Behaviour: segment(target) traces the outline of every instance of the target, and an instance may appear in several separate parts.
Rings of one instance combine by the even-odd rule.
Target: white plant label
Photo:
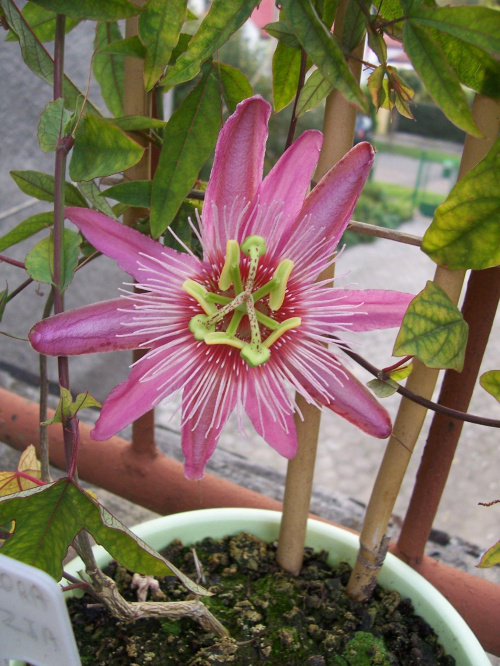
[[[4,659],[14,659],[27,661],[37,666],[81,666],[80,660],[64,598],[59,586],[49,575],[36,568],[0,554],[0,665]]]

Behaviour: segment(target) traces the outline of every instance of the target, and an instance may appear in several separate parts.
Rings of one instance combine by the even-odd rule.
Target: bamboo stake
[[[403,398],[399,410],[375,483],[367,509],[364,523],[360,538],[360,550],[346,592],[354,599],[363,600],[369,597],[374,587],[385,556],[388,540],[386,534],[390,518],[410,459],[422,427],[427,411],[424,407]],[[407,387],[414,392],[426,398],[431,399],[439,373],[438,370],[427,368],[416,359],[414,369],[407,382]],[[454,303],[458,303],[466,271],[449,271],[438,266],[435,272],[434,282],[443,288]],[[486,140],[467,136],[462,157],[459,173],[459,178],[463,177],[486,153],[488,149]],[[481,118],[488,114],[489,104],[487,99],[478,95],[474,102],[472,110],[473,115],[480,128],[482,123]]]
[[[296,456],[288,463],[282,516],[277,554],[277,560],[281,567],[296,576],[301,569],[314,472],[321,414],[317,407],[308,403],[297,394],[296,401],[304,420],[295,415],[298,440],[298,451]],[[335,90],[327,97],[323,127],[324,140],[313,182],[313,186],[352,148],[357,109],[347,102],[339,90]],[[347,63],[356,80],[360,81],[364,39],[354,50]],[[349,0],[341,0],[335,20],[334,34],[340,38],[342,34],[345,13]],[[319,276],[318,280],[333,279],[335,270],[331,267]]]
[[[404,558],[411,562],[421,562],[424,551],[447,479],[464,422],[436,413],[433,418],[411,498],[398,542],[398,548]],[[476,384],[481,362],[488,340],[497,309],[500,292],[500,266],[485,270],[471,271],[462,312],[469,325],[469,338],[463,371],[459,373],[452,370],[446,370],[440,394],[439,403],[466,412]],[[482,112],[478,123],[487,140],[476,141],[478,149],[486,154],[495,142],[500,127],[500,106],[499,101],[483,98],[479,102]]]
[[[125,61],[124,104],[124,115],[132,115],[151,116],[152,104],[152,95],[145,92],[144,81],[144,60],[126,56]],[[135,452],[154,455],[156,448],[154,434],[154,410],[151,410],[132,423],[132,444]],[[140,162],[125,172],[125,180],[151,180],[150,151],[146,144],[146,151]],[[124,224],[133,227],[138,219],[147,215],[149,210],[142,208],[129,208],[124,214]],[[138,17],[134,16],[126,20],[126,38],[138,36]],[[140,350],[133,350],[133,362],[137,361],[145,353]],[[135,4],[142,6],[146,0],[134,0]]]

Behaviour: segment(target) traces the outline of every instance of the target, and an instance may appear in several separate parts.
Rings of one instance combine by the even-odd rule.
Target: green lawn
[[[374,144],[378,151],[388,153],[406,156],[419,159],[425,154],[425,158],[430,161],[441,162],[451,162],[453,166],[458,168],[460,161],[460,156],[456,154],[432,150],[426,150],[416,147],[391,144],[382,141],[375,141]]]

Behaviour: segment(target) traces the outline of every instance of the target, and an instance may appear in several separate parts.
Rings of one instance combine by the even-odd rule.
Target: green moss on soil
[[[275,562],[275,545],[265,543],[253,536],[243,533],[217,541],[208,538],[195,546],[197,558],[201,564],[204,579],[200,582],[215,595],[203,600],[229,631],[232,638],[220,640],[205,632],[191,620],[144,619],[128,624],[111,617],[103,607],[87,604],[87,598],[71,600],[68,604],[83,664],[123,666],[167,666],[177,664],[193,666],[209,666],[213,664],[288,666],[365,666],[371,664],[385,666],[450,666],[456,662],[444,654],[432,629],[414,613],[410,602],[401,598],[397,592],[386,593],[378,586],[369,603],[361,604],[348,599],[344,593],[351,569],[345,562],[333,568],[326,564],[327,555],[306,549],[303,570],[296,579],[280,569]],[[197,576],[192,548],[175,541],[163,552],[173,563],[193,578]],[[131,601],[136,600],[130,587],[132,575],[114,562],[105,571],[116,579],[124,597]],[[176,578],[160,579],[162,596],[171,601],[190,597]]]

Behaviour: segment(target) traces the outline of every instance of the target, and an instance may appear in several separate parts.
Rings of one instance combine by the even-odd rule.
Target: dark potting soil
[[[351,600],[343,593],[351,569],[345,562],[331,568],[326,562],[327,554],[306,549],[303,568],[299,577],[293,577],[281,570],[275,561],[276,547],[246,533],[218,540],[208,538],[193,546],[204,576],[199,582],[215,594],[204,598],[204,602],[229,631],[232,638],[218,639],[191,620],[142,619],[131,624],[114,619],[103,607],[93,605],[89,597],[69,600],[68,605],[83,666],[164,666],[168,665],[209,666],[215,664],[301,666],[436,665],[451,666],[456,660],[444,654],[431,627],[414,612],[411,602],[395,592],[386,592],[378,586],[369,602],[362,604]],[[197,573],[193,547],[185,547],[176,540],[162,552],[174,564],[196,581]],[[132,574],[113,562],[105,571],[116,580],[123,595],[129,602],[138,600],[131,588]],[[160,596],[166,600],[182,600],[190,597],[176,578],[160,579]]]

